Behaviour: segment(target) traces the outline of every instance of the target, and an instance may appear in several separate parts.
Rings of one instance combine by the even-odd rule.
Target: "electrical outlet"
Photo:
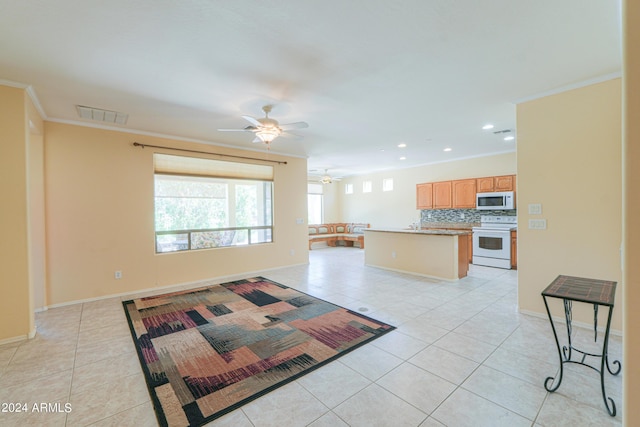
[[[290,249],[290,256],[294,256],[295,255],[295,251],[294,249]]]
[[[465,213],[460,213],[460,219],[465,219]]]
[[[395,259],[397,255],[396,252],[397,251],[392,251],[391,256],[393,256],[391,257]]]
[[[114,276],[115,279],[122,279],[122,271],[118,270],[119,271],[115,271]]]

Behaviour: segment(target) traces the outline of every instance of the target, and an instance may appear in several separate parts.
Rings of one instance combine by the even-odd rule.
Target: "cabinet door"
[[[452,181],[446,181],[444,182],[439,182],[433,183],[433,207],[437,209],[448,208],[452,207]]]
[[[471,264],[472,264],[473,258],[473,238],[472,234],[469,234],[468,237],[468,263]]]
[[[416,188],[417,200],[417,209],[433,209],[433,183],[425,183],[423,184],[417,184]]]
[[[477,184],[477,192],[481,193],[486,192],[493,192],[494,190],[494,177],[486,177],[482,178],[479,178],[476,180]]]
[[[468,179],[466,180],[460,180],[452,181],[453,191],[453,208],[476,208],[476,179]]]
[[[506,191],[515,191],[515,175],[508,175],[506,176],[499,176],[495,177],[495,191],[499,192]]]

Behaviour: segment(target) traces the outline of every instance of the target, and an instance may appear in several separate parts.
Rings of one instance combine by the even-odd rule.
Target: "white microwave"
[[[510,210],[515,209],[514,198],[514,192],[499,192],[477,193],[476,198],[476,209],[481,210]]]

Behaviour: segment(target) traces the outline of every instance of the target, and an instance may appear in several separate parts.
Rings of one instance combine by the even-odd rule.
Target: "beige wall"
[[[341,220],[351,222],[362,222],[369,223],[374,227],[405,227],[419,219],[419,212],[416,208],[416,184],[421,183],[499,175],[516,174],[516,152],[435,164],[346,178],[338,184],[342,205]],[[382,192],[382,180],[391,177],[394,181],[394,191]],[[362,193],[362,185],[365,180],[372,181],[372,193]],[[344,185],[352,182],[354,189],[354,194],[344,195]]]
[[[640,47],[637,42],[640,38],[640,3],[634,0],[625,0],[624,5],[623,21],[624,57],[623,82],[623,136],[624,174],[623,191],[624,281],[623,305],[624,315],[623,397],[623,418],[626,426],[640,426],[640,407],[637,403],[640,391],[640,335],[637,328],[640,323],[640,240],[640,224],[638,213],[640,209],[640,56]]]
[[[34,320],[30,290],[28,234],[28,129],[26,92],[22,89],[4,86],[0,86],[0,129],[2,133],[2,139],[0,143],[0,193],[2,197],[2,209],[0,209],[0,223],[2,227],[2,238],[0,242],[0,342],[16,338],[24,338],[32,332],[34,325]]]
[[[614,312],[613,328],[620,331],[622,327],[621,243],[622,239],[621,208],[621,79],[615,79],[520,104],[517,108],[518,158],[518,254],[519,304],[522,311],[546,314],[540,293],[558,274],[613,280],[619,282],[616,298],[618,303]],[[593,320],[593,308],[585,304],[576,304],[574,308],[574,320],[590,324]],[[547,219],[547,230],[533,230],[528,228],[528,219]],[[542,206],[542,215],[528,215],[527,205],[539,202]],[[555,315],[561,315],[560,302],[555,299],[553,311]],[[604,325],[606,310],[601,310],[600,325]]]
[[[306,160],[268,154],[269,159],[286,160],[288,164],[275,166],[274,219],[274,240],[272,244],[155,255],[154,242],[153,153],[162,150],[134,148],[132,142],[265,158],[268,153],[256,152],[249,153],[226,148],[56,123],[45,122],[45,180],[46,184],[48,305],[53,305],[146,289],[252,272],[308,262],[306,215]],[[114,279],[115,270],[122,270],[123,279]],[[304,224],[295,224],[298,218],[304,219]]]

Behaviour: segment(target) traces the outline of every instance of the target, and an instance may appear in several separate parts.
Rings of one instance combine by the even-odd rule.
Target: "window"
[[[387,178],[389,179],[383,179],[382,183],[383,191],[393,191],[393,179],[391,178]]]
[[[372,182],[370,181],[363,181],[363,193],[370,193],[372,190]]]
[[[273,224],[272,216],[273,172],[272,166],[257,165],[159,154],[154,154],[155,178],[155,218],[156,252],[169,252],[254,244],[272,242]]]
[[[345,194],[353,194],[353,184],[351,183],[347,183],[349,184],[345,184]]]
[[[323,223],[323,187],[321,184],[309,183],[308,186],[308,224],[319,224]]]

